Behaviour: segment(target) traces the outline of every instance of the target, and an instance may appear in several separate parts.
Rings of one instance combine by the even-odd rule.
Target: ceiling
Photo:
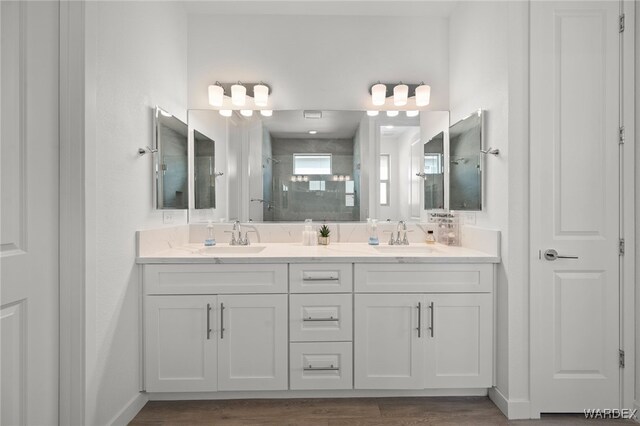
[[[309,119],[304,117],[304,111],[300,110],[292,110],[284,111],[280,110],[274,112],[272,117],[262,117],[263,123],[273,138],[322,139],[349,139],[353,138],[361,120],[365,116],[363,112],[359,111],[322,111],[322,118],[318,119]],[[315,130],[319,133],[313,135],[309,134],[309,130]]]
[[[411,16],[448,17],[456,5],[458,1],[414,0],[409,1],[399,0],[394,1],[384,0],[351,0],[347,1],[335,0],[294,0],[282,1],[260,0],[204,0],[200,1],[187,1],[183,3],[188,14],[247,15],[303,15],[378,16]]]

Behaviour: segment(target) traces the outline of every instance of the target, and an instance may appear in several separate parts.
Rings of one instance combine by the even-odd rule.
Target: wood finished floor
[[[563,425],[587,425],[636,424],[632,421],[612,420],[587,420],[582,414],[560,415],[543,415],[542,420],[508,421],[493,403],[486,397],[422,397],[404,398],[352,398],[330,399],[284,399],[203,401],[149,401],[130,424],[135,426],[164,425],[227,425],[231,426],[248,425],[289,426],[295,425],[314,426],[378,426],[401,425],[467,425],[471,426],[537,424],[546,426]]]

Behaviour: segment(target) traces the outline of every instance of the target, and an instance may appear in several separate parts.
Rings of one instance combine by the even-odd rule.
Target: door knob
[[[544,258],[548,261],[554,261],[557,259],[578,259],[578,256],[572,255],[559,255],[557,251],[554,249],[548,249],[542,254],[544,254]]]

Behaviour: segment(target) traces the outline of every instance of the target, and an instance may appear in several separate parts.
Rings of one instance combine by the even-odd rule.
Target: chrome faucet
[[[248,230],[245,235],[243,239],[240,221],[236,220],[233,225],[233,231],[224,231],[231,233],[231,240],[229,244],[233,246],[239,245],[244,246],[250,245],[250,241],[248,235]],[[237,232],[237,237],[235,236]]]
[[[406,222],[403,220],[398,221],[396,232],[397,230],[396,238],[393,237],[393,232],[391,232],[391,237],[388,245],[410,245],[407,236],[407,231]],[[402,238],[401,235],[401,230],[402,232]]]

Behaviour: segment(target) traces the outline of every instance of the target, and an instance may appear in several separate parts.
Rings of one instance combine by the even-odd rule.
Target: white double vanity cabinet
[[[149,393],[171,393],[216,392],[215,397],[224,397],[224,391],[292,391],[348,390],[341,395],[358,394],[357,390],[404,390],[452,390],[463,395],[465,389],[477,391],[493,386],[494,268],[499,257],[466,248],[438,246],[427,254],[379,254],[365,244],[336,244],[326,247],[304,247],[299,244],[261,244],[261,253],[254,244],[243,255],[242,248],[231,254],[203,255],[197,250],[201,245],[188,243],[158,254],[138,257],[143,276],[144,390]]]

